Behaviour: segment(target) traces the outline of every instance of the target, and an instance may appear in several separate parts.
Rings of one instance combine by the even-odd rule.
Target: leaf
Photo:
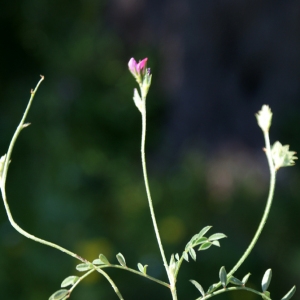
[[[110,264],[107,258],[102,254],[99,255],[99,260],[104,264],[109,265]]]
[[[211,228],[213,227],[211,226],[207,226],[203,228],[199,233],[199,235],[198,233],[199,238],[203,236],[204,236],[205,233]]]
[[[202,244],[198,249],[198,251],[202,250],[206,250],[211,247],[212,243],[210,242],[209,242]]]
[[[185,250],[183,253],[183,257],[188,263],[189,261],[189,259],[188,254]]]
[[[222,266],[219,272],[219,277],[222,284],[225,289],[227,282],[227,274],[224,266]]]
[[[140,263],[137,264],[137,265],[140,272],[143,273],[144,268],[142,264]]]
[[[287,300],[291,299],[294,294],[296,290],[296,288],[294,285],[292,288],[281,300]]]
[[[189,250],[190,246],[191,248],[193,244],[199,237],[199,235],[197,234],[195,234],[186,245],[185,248],[185,250]]]
[[[95,265],[99,265],[104,264],[99,258],[92,261],[94,262],[91,262]]]
[[[143,266],[141,263],[138,263],[138,268],[140,272],[146,275],[146,273],[148,265]]]
[[[55,293],[50,296],[49,300],[61,300],[66,297],[69,293],[69,291],[65,289],[62,289],[55,292]]]
[[[248,274],[244,276],[242,280],[244,286],[245,284],[246,286],[247,280],[248,282],[249,277],[251,274],[252,273],[248,273]]]
[[[211,244],[215,246],[220,247],[220,242],[216,240],[212,241]]]
[[[126,262],[124,256],[120,253],[119,252],[116,256],[118,261],[120,264],[121,265],[124,267],[126,267]]]
[[[210,241],[218,240],[224,238],[228,237],[224,234],[222,233],[216,233],[212,235],[208,238]]]
[[[268,288],[271,281],[272,275],[272,270],[270,269],[268,269],[265,273],[262,280],[262,290],[263,292],[267,291]]]
[[[175,257],[178,262],[180,258],[178,253],[176,253],[175,256]]]
[[[203,243],[208,240],[206,237],[201,237],[197,239],[193,245],[195,246],[200,244]]]
[[[229,282],[235,285],[239,285],[240,286],[244,285],[243,282],[236,278],[232,276],[231,276],[229,280]]]
[[[76,270],[80,271],[78,272],[83,272],[88,270],[91,269],[91,265],[88,263],[80,263],[82,264],[78,264],[76,267]]]
[[[207,292],[208,295],[212,290],[214,290],[217,285],[218,284],[212,284],[209,288]]]
[[[65,278],[61,284],[61,287],[66,287],[70,285],[73,285],[78,281],[79,277],[77,276],[70,276],[66,278]]]
[[[196,260],[196,253],[194,249],[192,248],[190,248],[189,251],[189,253],[191,257],[195,262]]]
[[[202,287],[198,282],[194,280],[190,280],[190,281],[200,292],[203,297],[205,296],[205,293]]]
[[[146,276],[147,270],[148,265],[144,265],[143,272]]]

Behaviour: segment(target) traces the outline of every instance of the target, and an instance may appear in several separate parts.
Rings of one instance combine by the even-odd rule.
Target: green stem
[[[44,79],[44,76],[41,76],[41,78],[36,86],[34,90],[31,90],[31,96],[24,113],[22,118],[13,136],[8,149],[5,160],[0,180],[0,187],[5,209],[10,223],[19,233],[28,238],[37,242],[51,247],[61,251],[85,263],[91,263],[85,259],[74,253],[58,245],[42,239],[35,236],[22,229],[14,220],[8,204],[5,187],[9,164],[13,149],[18,137],[22,130],[30,124],[25,124],[25,120],[27,116],[29,111],[35,95],[41,83]],[[124,300],[121,294],[116,286],[109,276],[103,271],[95,269],[95,270],[101,273],[109,281],[113,288],[116,293],[121,300]]]
[[[41,82],[45,79],[42,75],[41,78],[34,90],[31,91],[31,96],[19,125],[16,130],[11,141],[7,152],[5,161],[2,174],[1,173],[1,178],[0,187],[5,209],[10,223],[18,232],[26,237],[35,241],[57,249],[83,262],[87,261],[76,254],[60,246],[42,239],[38,238],[22,229],[14,220],[11,213],[10,208],[8,204],[5,187],[8,169],[13,149],[17,139],[20,133],[27,125],[27,124],[24,125],[25,121],[35,95]]]
[[[97,267],[97,269],[108,268],[110,267],[120,269],[131,272],[138,275],[148,279],[155,282],[168,288],[170,288],[170,285],[168,283],[164,282],[146,274],[142,273],[141,272],[134,269],[128,268],[129,267],[125,267],[118,265],[105,265]]]
[[[231,287],[223,289],[222,289],[212,293],[203,297],[200,297],[195,300],[205,300],[215,296],[222,293],[231,291],[235,291],[242,290],[251,292],[261,296],[262,296],[266,297],[263,299],[271,300],[271,299],[262,293],[250,288],[246,287]]]
[[[169,279],[171,291],[173,299],[173,300],[177,300],[177,296],[176,292],[175,283],[173,278],[171,274],[169,274],[169,270],[162,243],[161,240],[158,228],[154,210],[148,180],[146,164],[145,153],[146,128],[146,99],[143,95],[142,101],[143,105],[141,110],[142,118],[142,126],[141,149],[141,156],[143,173],[146,191],[149,207],[153,225],[156,237],[164,265]],[[141,94],[142,92],[142,87],[141,89]]]
[[[264,136],[266,148],[265,150],[268,162],[270,173],[270,181],[269,192],[267,201],[265,209],[261,220],[257,230],[251,242],[246,250],[242,256],[236,264],[227,275],[229,277],[235,273],[236,271],[242,264],[249,255],[253,249],[266,223],[271,207],[274,194],[276,179],[276,172],[272,158],[271,153],[271,148],[270,143],[269,136],[268,132],[264,132]],[[219,282],[213,291],[214,291],[221,286],[221,282]]]

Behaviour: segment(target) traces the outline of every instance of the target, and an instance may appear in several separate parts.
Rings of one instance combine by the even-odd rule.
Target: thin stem
[[[61,251],[85,263],[91,264],[90,262],[76,254],[58,245],[42,239],[35,236],[27,232],[20,227],[14,220],[11,213],[10,208],[8,204],[5,187],[8,169],[13,149],[19,135],[22,130],[30,124],[25,124],[25,120],[29,111],[35,95],[37,91],[39,86],[44,79],[44,76],[41,76],[41,78],[36,86],[34,90],[31,90],[31,96],[24,113],[22,118],[13,136],[8,149],[5,160],[2,173],[0,179],[0,187],[5,209],[10,223],[19,233],[28,238],[37,242],[51,247]],[[109,281],[113,288],[116,293],[121,300],[123,300],[123,298],[117,287],[108,275],[104,271],[93,268],[103,275]]]
[[[272,202],[274,195],[276,179],[276,170],[275,170],[273,162],[272,163],[271,153],[269,137],[268,133],[264,133],[265,140],[266,146],[266,153],[269,165],[270,171],[270,180],[269,193],[266,206],[264,212],[263,216],[261,220],[258,228],[250,244],[243,255],[240,259],[228,274],[228,276],[231,276],[241,265],[249,255],[253,249],[266,223],[271,208]]]
[[[144,96],[142,100],[143,106],[141,110],[142,118],[142,127],[141,150],[141,156],[143,173],[147,197],[151,216],[154,229],[156,237],[164,265],[169,279],[171,291],[173,299],[173,300],[177,300],[177,297],[174,277],[169,273],[169,270],[162,243],[161,240],[158,228],[154,210],[148,180],[146,164],[145,153],[146,128],[146,99]]]
[[[26,237],[35,241],[57,249],[83,262],[87,261],[76,254],[60,246],[42,239],[38,238],[22,229],[14,220],[11,213],[10,208],[8,204],[5,187],[8,169],[10,160],[14,146],[18,137],[20,133],[27,125],[24,125],[25,120],[30,108],[35,95],[41,82],[42,82],[44,78],[42,75],[41,78],[34,90],[31,91],[31,96],[25,111],[21,120],[15,132],[11,141],[7,152],[5,161],[1,178],[1,185],[0,187],[5,209],[10,223],[18,232]]]
[[[269,192],[267,201],[265,209],[261,220],[257,230],[251,242],[246,250],[242,256],[236,264],[227,275],[228,277],[234,274],[236,271],[242,264],[249,255],[253,249],[266,223],[271,207],[274,194],[276,179],[276,171],[272,160],[270,143],[269,136],[268,132],[264,132],[264,136],[266,148],[263,150],[265,150],[269,166],[270,174],[270,181]],[[219,282],[216,286],[214,290],[215,290],[221,286],[221,282]]]
[[[97,267],[97,269],[108,268],[110,267],[120,269],[131,272],[138,275],[153,281],[164,286],[168,288],[170,288],[170,285],[168,283],[164,282],[146,274],[142,273],[139,271],[135,270],[131,268],[125,267],[118,265],[105,265]]]
[[[197,298],[196,300],[205,300],[213,297],[217,295],[225,292],[234,291],[243,290],[251,292],[261,296],[264,296],[266,300],[272,300],[264,294],[253,289],[246,287],[230,287],[228,288],[224,288],[222,289],[207,295],[206,296]]]

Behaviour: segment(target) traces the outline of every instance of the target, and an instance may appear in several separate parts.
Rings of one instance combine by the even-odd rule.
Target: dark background
[[[147,155],[150,182],[160,230],[168,259],[172,253],[181,253],[190,237],[206,225],[213,225],[211,233],[222,232],[229,236],[221,242],[221,247],[198,253],[197,262],[184,263],[178,278],[178,299],[194,299],[201,296],[188,280],[193,279],[201,283],[206,290],[210,284],[217,282],[219,269],[223,265],[229,271],[248,246],[261,218],[267,197],[269,180],[267,163],[262,149],[265,141],[253,115],[265,104],[269,104],[274,114],[270,138],[291,145],[291,150],[300,151],[299,105],[300,87],[300,1],[222,0],[217,1],[189,0],[114,0],[108,1],[52,0],[2,1],[0,12],[0,135],[1,156],[7,151],[7,147],[40,74],[45,76],[27,120],[33,124],[21,134],[14,151],[7,181],[7,193],[13,216],[19,225],[32,234],[63,246],[90,260],[103,253],[113,262],[118,251],[124,255],[129,266],[135,268],[138,262],[149,265],[148,274],[166,280],[152,226],[144,189],[140,159],[141,116],[132,102],[132,92],[136,83],[126,67],[132,55],[138,60],[148,56],[153,79],[147,102],[148,120]],[[265,269],[272,268],[271,296],[279,300],[292,286],[300,282],[299,191],[300,174],[298,165],[279,171],[274,203],[268,222],[252,254],[236,273],[238,279],[251,272],[249,285],[259,289]],[[78,274],[75,268],[78,261],[58,251],[24,238],[10,226],[4,208],[0,212],[0,299],[46,299],[59,288],[62,280],[68,276]],[[167,289],[135,275],[117,270],[108,270],[126,299],[172,299]],[[108,282],[99,275],[92,275],[80,284],[72,294],[71,299],[118,299]],[[254,294],[234,292],[220,295],[218,299],[261,299]]]

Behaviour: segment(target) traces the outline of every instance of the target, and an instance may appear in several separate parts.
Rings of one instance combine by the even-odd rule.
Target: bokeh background
[[[221,241],[221,248],[212,248],[198,254],[197,261],[184,264],[179,275],[178,290],[179,299],[195,299],[200,295],[188,279],[198,280],[205,289],[218,280],[218,271],[222,265],[229,271],[247,247],[257,227],[265,206],[269,181],[268,166],[262,149],[264,141],[254,115],[264,104],[269,104],[274,112],[271,141],[279,140],[296,151],[300,149],[300,2],[295,0],[280,1],[242,0],[109,0],[19,0],[1,2],[0,17],[1,44],[0,49],[0,146],[2,155],[6,152],[10,140],[40,74],[45,76],[27,120],[33,124],[22,132],[14,151],[7,181],[7,195],[16,223],[32,234],[59,244],[93,261],[101,252],[113,262],[118,251],[124,255],[128,265],[135,268],[138,262],[149,265],[148,274],[166,279],[154,235],[143,184],[140,156],[140,115],[132,101],[132,94],[135,83],[127,68],[127,62],[133,55],[137,60],[148,56],[153,78],[152,86],[147,100],[148,114],[147,156],[150,182],[159,226],[167,256],[182,251],[189,238],[206,225],[213,225],[211,232],[224,232],[229,238]],[[273,275],[270,291],[274,299],[279,299],[295,284],[300,284],[300,190],[300,172],[297,166],[280,170],[273,207],[267,225],[253,252],[235,275],[240,278],[250,271],[249,285],[258,289],[265,270],[272,267]],[[61,281],[68,276],[78,274],[74,267],[79,262],[62,253],[24,238],[11,227],[3,207],[0,211],[0,283],[1,299],[30,300],[48,299],[51,294],[60,288]],[[167,289],[129,273],[116,270],[108,270],[126,299],[171,299]],[[71,299],[117,299],[109,283],[98,274],[88,278],[75,289]],[[220,295],[219,299],[261,299],[253,294],[236,292]]]

